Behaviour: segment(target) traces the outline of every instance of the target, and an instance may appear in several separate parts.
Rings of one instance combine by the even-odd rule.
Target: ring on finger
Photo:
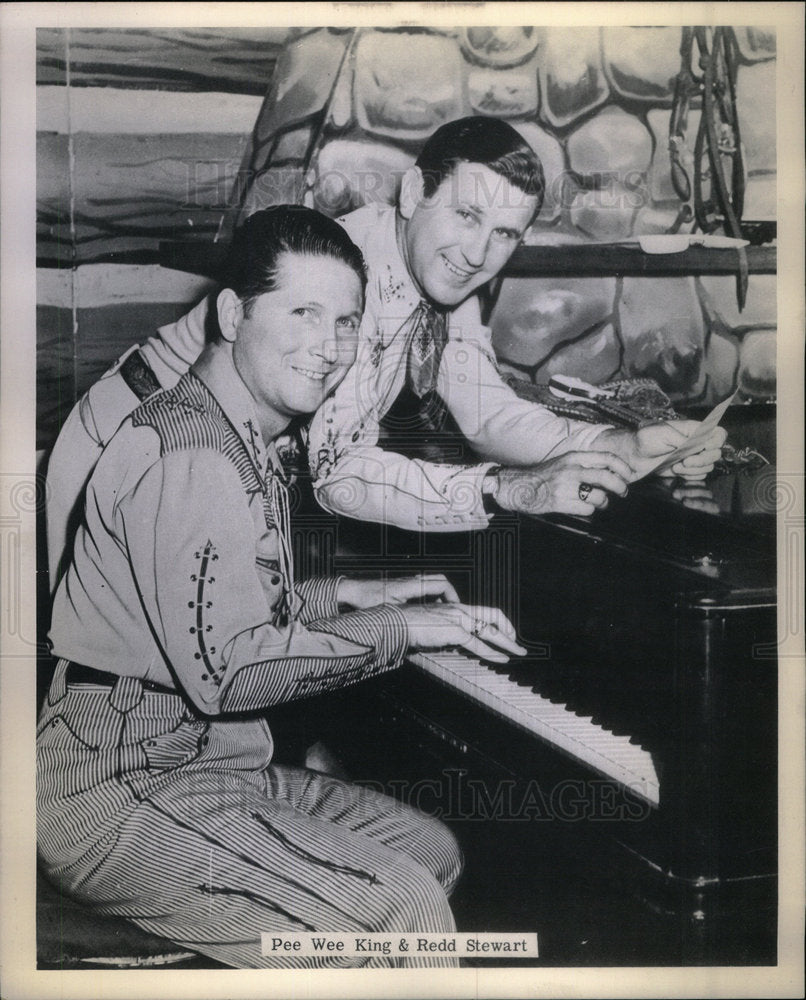
[[[593,488],[591,484],[582,482],[578,488],[578,494],[580,501],[587,502]]]

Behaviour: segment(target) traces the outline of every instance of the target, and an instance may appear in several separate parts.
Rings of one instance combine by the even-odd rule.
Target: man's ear
[[[240,299],[232,289],[224,288],[219,294],[216,301],[219,326],[221,334],[225,341],[232,343],[236,340],[238,327],[243,315],[243,306]]]
[[[412,166],[404,174],[401,183],[398,208],[403,218],[410,219],[416,208],[424,198],[424,182],[422,172],[418,166]]]

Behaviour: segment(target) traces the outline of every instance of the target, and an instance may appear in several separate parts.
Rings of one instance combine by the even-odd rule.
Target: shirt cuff
[[[489,524],[490,518],[483,489],[483,482],[489,472],[499,469],[500,465],[494,462],[486,462],[462,468],[461,477],[456,477],[443,484],[442,491],[444,495],[450,497],[450,502],[443,513],[433,515],[428,525],[421,526],[439,530],[451,530],[483,528]]]
[[[349,640],[357,644],[374,648],[375,652],[374,662],[371,672],[375,673],[396,668],[401,662],[408,646],[408,629],[405,617],[399,609],[392,605],[387,604],[339,615],[334,617],[311,622],[306,627],[311,631],[327,632]]]
[[[502,509],[498,504],[492,492],[488,492],[484,490],[484,480],[489,476],[496,475],[501,469],[501,465],[490,467],[482,481],[482,500],[485,512],[490,516],[500,512]]]
[[[339,613],[337,597],[339,583],[342,577],[313,577],[296,583],[296,591],[303,603],[299,617],[300,622],[306,625],[312,621],[320,619],[336,617]]]

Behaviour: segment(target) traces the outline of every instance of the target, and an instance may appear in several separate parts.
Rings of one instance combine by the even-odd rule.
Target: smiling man
[[[308,453],[318,503],[332,512],[416,530],[455,531],[486,527],[494,507],[531,512],[589,514],[661,461],[699,427],[693,420],[651,425],[636,432],[564,419],[537,404],[520,399],[498,374],[489,329],[482,324],[477,292],[501,271],[541,207],[544,190],[543,168],[533,150],[509,124],[494,118],[470,117],[446,124],[435,132],[403,179],[397,206],[368,205],[339,220],[363,253],[369,276],[355,366],[311,422]],[[53,589],[67,563],[87,480],[107,441],[138,403],[160,388],[173,387],[205,345],[209,303],[206,299],[178,321],[162,328],[137,350],[133,348],[80,399],[65,422],[48,463],[47,519],[50,578]],[[672,469],[686,478],[702,479],[719,456],[725,432],[718,428],[704,448]],[[474,454],[456,464],[430,460],[422,447],[437,434],[456,451],[459,442],[468,442]],[[313,366],[306,377],[321,382],[323,372]]]
[[[403,177],[397,207],[368,205],[339,220],[368,260],[369,282],[356,363],[340,386],[318,412],[310,427],[309,454],[315,492],[320,504],[333,512],[417,530],[453,531],[486,526],[495,507],[537,513],[558,512],[588,514],[607,503],[608,494],[624,494],[628,483],[651,470],[698,428],[696,421],[656,424],[634,432],[560,418],[540,405],[520,399],[499,376],[488,330],[482,323],[477,292],[502,270],[540,209],[544,192],[543,170],[533,150],[509,124],[494,118],[471,117],[445,124],[428,140],[414,166]],[[713,466],[725,434],[720,428],[702,451],[674,468],[682,476],[701,477]],[[454,447],[464,438],[474,454],[458,465],[429,460],[427,446],[435,441]]]
[[[310,209],[282,206],[254,214],[235,236],[226,284],[216,301],[221,333],[174,388],[154,394],[125,421],[103,452],[88,485],[86,506],[70,566],[55,595],[51,639],[59,663],[40,716],[37,741],[38,849],[42,868],[61,890],[101,914],[125,916],[154,933],[237,968],[361,964],[365,961],[262,953],[261,933],[449,932],[455,928],[447,898],[461,871],[461,854],[443,824],[378,793],[341,782],[318,772],[276,764],[266,708],[349,685],[400,666],[406,650],[458,646],[499,663],[520,652],[511,624],[494,609],[461,605],[446,578],[437,575],[390,582],[326,578],[295,580],[287,490],[274,443],[294,417],[308,416],[343,377],[354,357],[365,279],[362,257],[340,226]],[[436,956],[401,960],[372,955],[366,965],[452,964]]]

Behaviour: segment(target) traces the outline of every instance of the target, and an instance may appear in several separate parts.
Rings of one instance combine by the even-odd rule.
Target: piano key
[[[410,654],[409,659],[413,664],[446,685],[485,706],[608,777],[621,783],[654,805],[659,803],[659,782],[651,756],[629,733],[615,734],[581,708],[578,713],[534,690],[531,686],[523,686],[511,676],[500,669],[502,665],[488,666],[474,657],[453,651]]]

